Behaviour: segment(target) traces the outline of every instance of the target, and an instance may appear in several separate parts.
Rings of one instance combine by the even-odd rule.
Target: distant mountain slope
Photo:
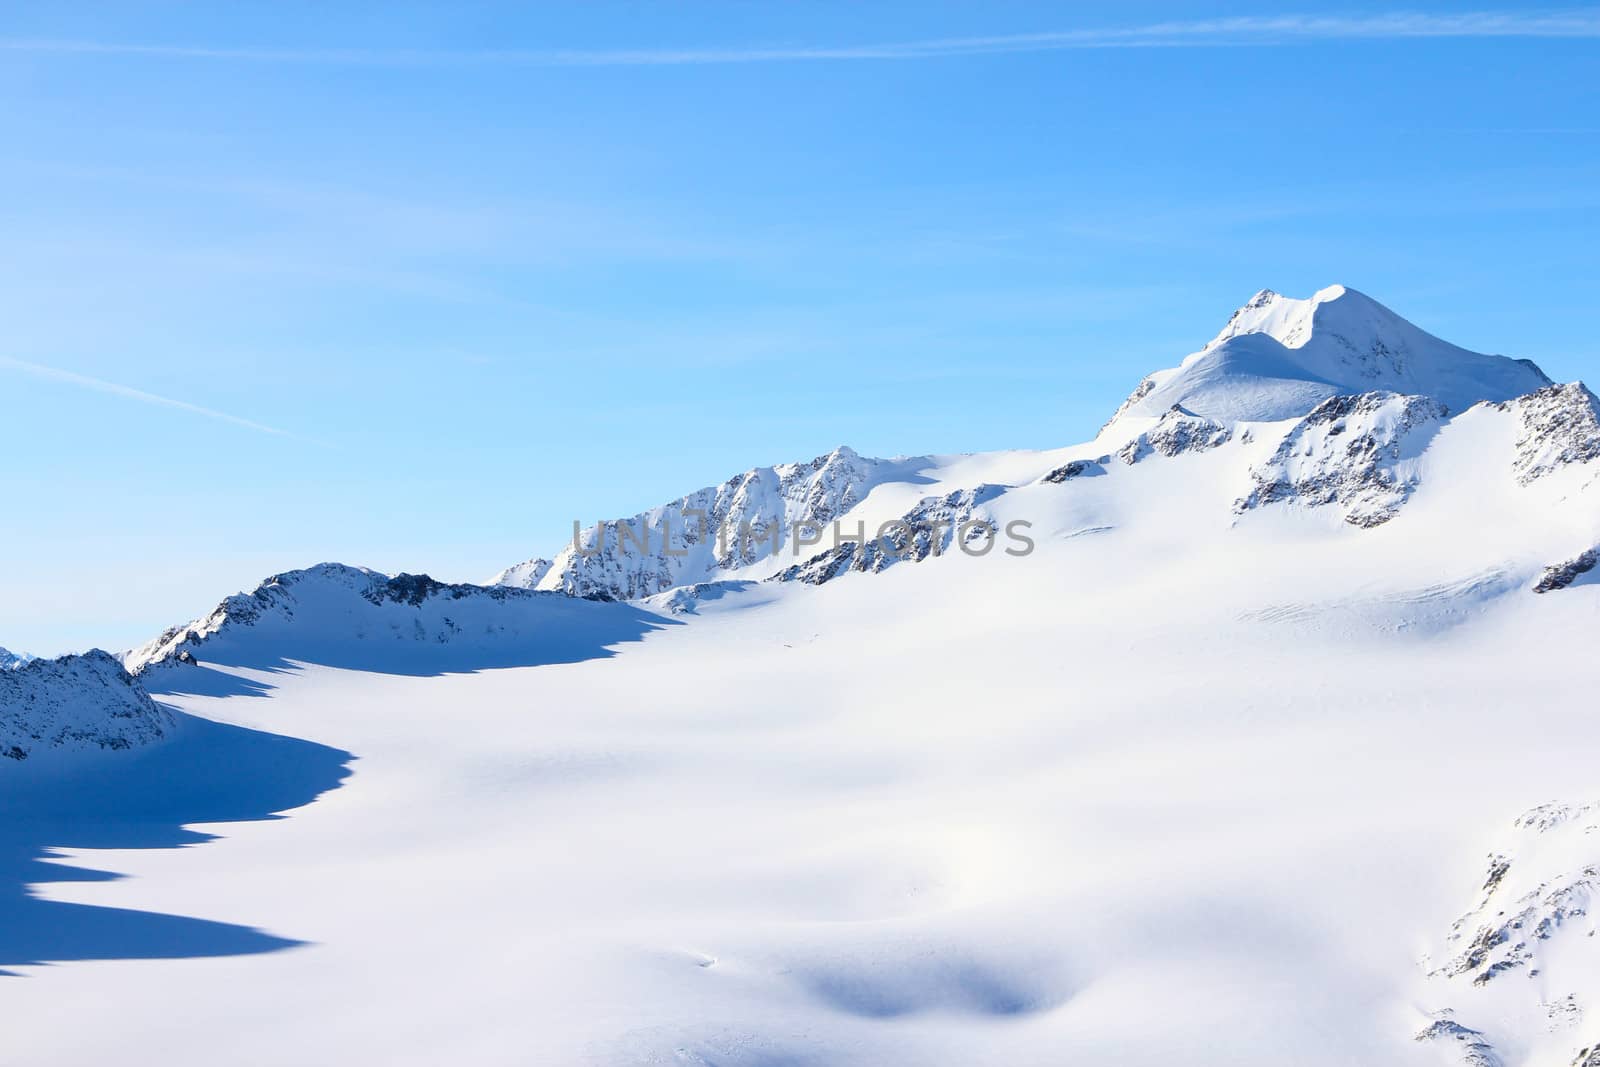
[[[0,672],[0,756],[19,761],[46,751],[113,750],[131,749],[163,738],[173,726],[172,716],[158,705],[113,656],[99,649],[52,659],[32,659]]]
[[[752,468],[725,481],[625,519],[605,521],[585,528],[550,561],[537,558],[507,569],[493,579],[494,584],[565,592],[574,595],[602,594],[620,599],[637,599],[683,585],[722,579],[766,565],[769,573],[797,522],[823,528],[861,503],[875,486],[886,482],[913,480],[917,461],[866,458],[844,446],[807,462]]]
[[[1214,339],[1175,368],[1155,372],[1144,379],[1116,413],[1112,422],[1128,417],[1156,418],[1177,404],[1200,415],[1222,421],[1273,421],[1303,415],[1330,396],[1378,391],[1432,397],[1455,413],[1481,401],[1505,401],[1552,384],[1533,362],[1471,352],[1430,335],[1364,294],[1336,284],[1300,301],[1264,289],[1238,310]]]
[[[251,592],[228,597],[205,617],[171,629],[123,657],[127,668],[156,689],[195,683],[186,673],[199,664],[275,669],[294,661],[400,673],[425,673],[571,661],[604,654],[608,644],[636,639],[653,626],[652,617],[634,608],[545,592],[440,582],[425,575],[387,575],[361,567],[328,563],[272,576]]]

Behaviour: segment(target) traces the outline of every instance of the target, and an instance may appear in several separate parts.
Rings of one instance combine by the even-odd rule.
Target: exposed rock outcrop
[[[919,562],[954,549],[985,555],[999,538],[1001,533],[982,508],[1007,490],[1004,486],[986,484],[937,497],[929,497],[879,532],[869,530],[866,541],[845,541],[780,572],[769,580],[821,585],[849,572],[878,572],[901,562]]]
[[[1341,510],[1347,523],[1370,528],[1392,519],[1414,489],[1418,478],[1411,461],[1424,449],[1448,413],[1442,404],[1430,398],[1376,392],[1352,396],[1337,396],[1324,401],[1291,429],[1271,458],[1250,470],[1253,488],[1233,505],[1236,514],[1277,502],[1292,501],[1313,507],[1332,506]]]
[[[1152,454],[1158,454],[1170,458],[1184,453],[1203,452],[1218,447],[1231,439],[1232,431],[1230,427],[1187,411],[1180,406],[1173,405],[1151,429],[1140,434],[1121,448],[1116,455],[1130,465]]]
[[[0,673],[0,757],[21,761],[47,750],[126,750],[161,740],[174,726],[173,716],[153,700],[115,657],[99,649],[52,659],[33,659]]]
[[[1600,401],[1580,381],[1543,388],[1499,406],[1515,412],[1521,420],[1521,433],[1517,441],[1513,469],[1520,484],[1527,485],[1571,464],[1591,462],[1600,456]]]
[[[1600,561],[1600,548],[1590,549],[1567,561],[1547,567],[1541,577],[1533,588],[1533,593],[1540,594],[1567,588],[1592,571]]]

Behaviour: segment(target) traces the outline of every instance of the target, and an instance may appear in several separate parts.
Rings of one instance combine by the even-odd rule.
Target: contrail
[[[78,386],[82,388],[183,411],[232,424],[259,432],[289,438],[296,437],[287,431],[247,419],[187,402],[150,393],[142,390],[65,370],[0,355],[0,366],[23,372],[39,378]]]
[[[1452,14],[1405,12],[1352,16],[1279,15],[1235,17],[1004,35],[928,39],[871,44],[747,46],[724,48],[625,49],[621,50],[521,49],[467,50],[237,47],[44,39],[0,39],[0,50],[65,55],[103,55],[205,60],[234,60],[260,63],[387,66],[472,65],[567,67],[718,65],[830,61],[884,61],[1101,48],[1209,47],[1259,47],[1311,41],[1470,38],[1600,38],[1600,9],[1589,8],[1539,12],[1485,11]]]

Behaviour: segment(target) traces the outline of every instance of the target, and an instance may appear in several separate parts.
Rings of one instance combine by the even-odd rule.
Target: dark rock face
[[[1571,560],[1548,567],[1533,588],[1534,593],[1541,594],[1566,588],[1573,584],[1579,577],[1592,571],[1600,560],[1600,549],[1590,549]]]
[[[1207,451],[1226,443],[1233,435],[1230,427],[1187,411],[1176,404],[1166,412],[1154,427],[1130,441],[1117,454],[1125,463],[1133,464],[1151,454],[1159,454],[1168,458],[1186,453]]]
[[[937,497],[927,497],[879,535],[870,530],[867,541],[845,541],[782,571],[768,580],[821,585],[851,571],[876,573],[902,561],[919,562],[959,547],[958,539],[967,544],[998,536],[998,530],[983,520],[980,508],[1006,491],[1004,486],[987,484]]]
[[[505,600],[508,595],[517,595],[516,591],[506,587],[442,583],[425,574],[415,575],[402,573],[389,579],[377,574],[360,595],[375,605],[391,601],[415,607],[434,597],[457,600],[467,597],[485,597],[496,600]],[[293,584],[294,575],[279,575],[267,581],[285,586]]]
[[[46,660],[37,658],[0,674],[0,756],[19,761],[42,750],[130,749],[162,739],[174,727],[171,714],[157,705],[115,657],[98,649],[87,653]]]
[[[803,584],[821,586],[850,571],[875,572],[888,565],[871,542],[864,547],[854,542],[849,542],[827,550],[800,563],[788,567],[768,580],[782,582],[799,582]]]
[[[1073,479],[1084,477],[1102,476],[1106,473],[1101,463],[1093,460],[1073,460],[1048,472],[1040,480],[1045,483],[1060,484]]]
[[[1415,488],[1416,475],[1399,470],[1400,461],[1418,453],[1448,415],[1444,406],[1431,398],[1376,392],[1328,398],[1292,428],[1270,460],[1250,470],[1255,487],[1233,506],[1237,514],[1272,503],[1291,500],[1310,506],[1335,506],[1343,509],[1346,522],[1367,529],[1391,520]]]
[[[1513,409],[1521,419],[1522,431],[1517,442],[1513,468],[1520,484],[1528,485],[1570,464],[1590,462],[1600,457],[1600,401],[1580,382],[1549,386],[1512,401],[1496,405],[1500,410]]]
[[[1447,1042],[1456,1045],[1464,1067],[1503,1067],[1503,1061],[1482,1032],[1467,1027],[1448,1018],[1440,1018],[1416,1035],[1415,1041],[1424,1042]]]

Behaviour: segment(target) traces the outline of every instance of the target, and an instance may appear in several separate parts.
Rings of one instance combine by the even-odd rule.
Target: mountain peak
[[[1358,291],[1335,283],[1304,299],[1287,297],[1270,289],[1262,289],[1232,315],[1222,330],[1200,352],[1190,356],[1191,360],[1233,337],[1259,333],[1272,337],[1289,348],[1300,348],[1318,329],[1333,329],[1336,322],[1350,324],[1363,320],[1371,327],[1392,332],[1416,328],[1378,302]]]
[[[1469,351],[1427,333],[1374,299],[1354,289],[1336,283],[1300,300],[1262,289],[1232,315],[1221,331],[1202,349],[1185,358],[1178,367],[1150,374],[1120,408],[1112,422],[1125,416],[1157,418],[1177,403],[1203,417],[1227,421],[1273,421],[1303,415],[1333,395],[1383,391],[1431,397],[1458,411],[1481,401],[1505,401],[1544,387],[1551,381],[1531,362]]]

